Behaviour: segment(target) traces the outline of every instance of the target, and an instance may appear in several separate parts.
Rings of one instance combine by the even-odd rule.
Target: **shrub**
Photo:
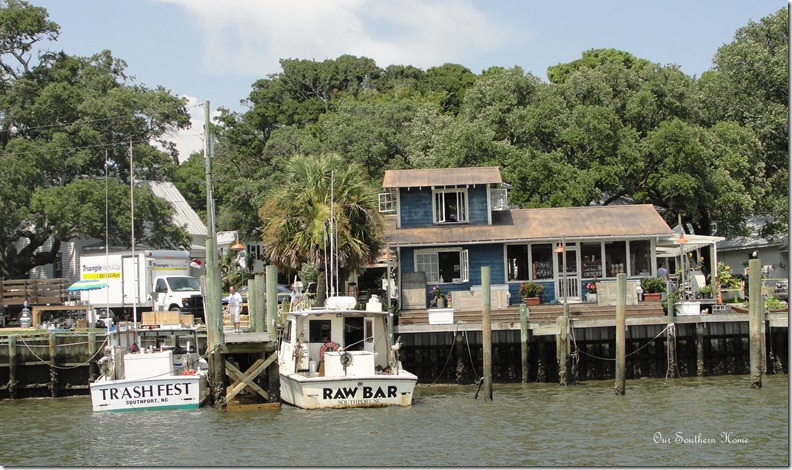
[[[641,280],[641,286],[645,294],[646,293],[660,293],[666,291],[666,283],[663,279],[656,277],[648,277]]]

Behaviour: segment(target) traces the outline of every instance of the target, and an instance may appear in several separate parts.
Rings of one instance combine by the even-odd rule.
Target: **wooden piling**
[[[57,398],[59,395],[59,381],[57,365],[57,336],[53,333],[49,333],[49,352],[50,374],[50,381],[49,385],[52,398]]]
[[[705,375],[704,348],[704,333],[705,323],[696,323],[696,344],[697,362],[696,360],[697,368],[697,376],[702,377]]]
[[[564,386],[568,384],[569,378],[569,351],[568,347],[569,343],[568,332],[568,326],[569,318],[566,316],[558,316],[557,321],[558,332],[557,339],[557,360],[558,366],[559,384]]]
[[[97,371],[96,342],[96,332],[89,332],[88,335],[87,345],[89,362],[88,367],[88,382],[89,384],[93,382],[97,376]]]
[[[469,382],[466,381],[465,351],[464,334],[462,331],[457,330],[455,333],[454,347],[456,360],[455,375],[455,381],[457,385],[462,385]]]
[[[248,309],[248,328],[251,333],[257,331],[257,319],[255,313],[257,310],[257,302],[259,301],[258,296],[256,292],[255,282],[255,278],[253,279],[248,279],[247,283],[248,291],[247,299]]]
[[[492,348],[491,325],[491,301],[490,266],[482,266],[481,270],[483,298],[482,323],[483,357],[483,368],[484,394],[485,399],[489,400],[493,400],[492,379]]]
[[[265,269],[266,281],[267,316],[266,327],[272,339],[277,339],[276,320],[278,311],[277,292],[277,279],[278,269],[276,265],[268,264]]]
[[[626,306],[626,273],[618,273],[617,278],[616,301],[616,322],[615,341],[616,357],[615,372],[616,378],[615,389],[615,393],[619,395],[624,395],[626,390],[626,324],[625,320]]]
[[[666,334],[667,339],[666,344],[668,361],[666,377],[670,378],[675,378],[678,374],[676,362],[675,340],[674,313],[675,306],[670,295],[670,283],[666,282],[667,290],[666,296],[667,302],[667,312],[668,328]]]
[[[8,389],[10,398],[15,399],[17,398],[18,381],[17,380],[17,358],[16,335],[11,335],[9,338],[8,349],[9,347],[9,376]]]
[[[528,350],[529,342],[528,317],[528,306],[524,303],[520,305],[520,313],[521,349],[522,383],[527,383],[529,375],[529,348]]]
[[[749,262],[749,275],[748,279],[749,287],[749,331],[751,388],[762,388],[763,361],[762,359],[763,352],[762,317],[763,307],[763,303],[761,295],[761,264],[759,259],[751,259]]]
[[[257,299],[255,310],[254,312],[256,329],[250,331],[261,332],[266,331],[266,304],[265,300],[266,296],[266,277],[262,274],[257,274],[255,277],[255,294]]]

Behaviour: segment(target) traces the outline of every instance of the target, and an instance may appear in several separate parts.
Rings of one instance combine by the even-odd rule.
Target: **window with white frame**
[[[433,203],[434,223],[459,223],[468,221],[467,189],[436,189],[434,193]]]
[[[417,250],[415,254],[415,272],[425,272],[427,283],[443,283],[466,282],[469,280],[469,270],[468,251],[460,248],[444,248],[446,249],[424,250]]]
[[[396,204],[394,194],[389,190],[378,194],[379,200],[379,212],[384,213],[391,213],[396,211]]]

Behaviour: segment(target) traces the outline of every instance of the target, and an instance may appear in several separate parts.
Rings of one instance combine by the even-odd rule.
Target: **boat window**
[[[291,331],[294,326],[294,323],[295,322],[291,321],[287,323],[286,328],[284,328],[283,335],[282,337],[284,342],[291,342]]]
[[[331,341],[331,320],[309,320],[309,342],[316,343],[323,343]]]

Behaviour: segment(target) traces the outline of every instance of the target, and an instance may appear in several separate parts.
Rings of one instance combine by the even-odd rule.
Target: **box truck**
[[[142,317],[141,313],[145,311],[177,311],[193,315],[195,319],[204,322],[203,298],[199,281],[190,274],[190,261],[189,252],[176,250],[144,250],[133,252],[118,252],[107,254],[83,254],[80,259],[80,279],[106,280],[108,287],[81,292],[81,299],[88,302],[95,311],[109,309],[116,318],[133,319],[133,308],[136,312],[138,322]],[[90,320],[93,324],[98,319],[94,318]]]

